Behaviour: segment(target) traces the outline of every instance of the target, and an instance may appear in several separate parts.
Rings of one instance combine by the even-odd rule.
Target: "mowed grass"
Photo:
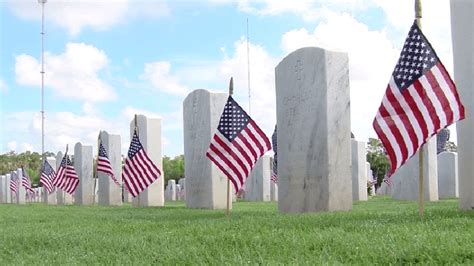
[[[397,201],[386,198],[373,198],[366,202],[357,202],[351,212],[320,213],[291,215],[278,213],[276,203],[264,203],[242,202],[235,203],[231,218],[227,218],[223,210],[204,210],[186,209],[184,203],[172,203],[160,208],[133,208],[129,206],[118,207],[46,206],[41,204],[19,205],[0,205],[0,265],[13,264],[186,264],[317,264],[325,263],[364,264],[409,264],[413,263],[434,264],[474,264],[474,211],[459,212],[457,199],[427,204],[424,219],[419,218],[416,202]]]

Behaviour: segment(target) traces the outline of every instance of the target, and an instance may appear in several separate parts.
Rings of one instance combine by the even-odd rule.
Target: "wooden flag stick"
[[[422,218],[424,215],[424,153],[424,146],[423,144],[420,148],[419,153],[419,216]],[[422,7],[421,0],[415,0],[415,15],[417,26],[421,29],[422,27],[421,23],[422,13]]]
[[[230,184],[230,180],[228,177],[227,182],[227,206],[226,213],[229,218],[230,216]],[[229,95],[232,96],[233,94],[233,77],[231,77],[229,85]]]

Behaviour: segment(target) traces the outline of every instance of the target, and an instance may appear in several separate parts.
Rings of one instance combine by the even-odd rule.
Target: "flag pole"
[[[251,113],[251,95],[250,78],[250,64],[249,47],[249,26],[248,17],[247,19],[247,39],[246,37],[247,45],[247,68],[248,76],[247,74],[248,82],[248,89],[249,107],[249,116]]]
[[[419,216],[422,218],[424,215],[424,145],[421,145],[419,152]],[[415,17],[417,25],[421,30],[422,27],[421,23],[422,13],[422,5],[421,0],[415,0]]]
[[[98,154],[97,152],[96,167],[96,176],[94,180],[93,191],[93,200],[92,205],[96,204],[95,203],[95,199],[96,191],[98,176],[98,158],[100,150],[100,139],[101,131],[99,131],[99,133],[97,141],[97,145],[98,149],[97,148]]]
[[[44,7],[47,0],[39,0],[37,1],[41,4],[42,10],[42,16],[41,37],[41,90],[41,130],[42,148],[41,152],[43,165],[46,159],[44,152],[44,123],[45,117],[44,112],[45,114],[44,107],[44,73],[45,75],[44,66],[44,34],[45,36],[44,27]]]
[[[231,179],[227,178],[227,206],[226,213],[229,218],[230,216],[230,180]],[[229,96],[232,96],[233,94],[233,77],[231,77],[229,84]]]
[[[135,131],[138,137],[139,132],[138,128],[137,115],[136,113],[134,116],[134,133]],[[139,208],[141,204],[140,203],[140,194],[138,194],[137,197],[138,206]]]

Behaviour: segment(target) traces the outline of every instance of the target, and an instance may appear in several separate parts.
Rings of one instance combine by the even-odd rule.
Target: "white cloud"
[[[74,1],[48,1],[45,5],[46,23],[51,22],[55,25],[68,30],[71,35],[77,35],[85,28],[91,28],[95,30],[104,30],[125,22],[136,17],[142,17],[155,18],[168,15],[170,11],[165,1],[142,1],[120,0],[103,0],[99,1],[89,0],[76,0]],[[30,20],[41,20],[41,6],[35,1],[21,0],[19,1],[9,1],[9,7],[19,18]]]
[[[369,100],[372,99],[381,99],[385,91],[390,76],[397,59],[399,53],[393,46],[385,32],[369,30],[366,24],[361,23],[346,13],[328,13],[326,19],[315,28],[313,32],[309,32],[305,29],[300,29],[291,31],[284,34],[282,38],[282,47],[288,54],[298,48],[308,46],[314,46],[348,53],[349,59],[350,88],[351,92],[351,118],[352,130],[358,139],[364,140],[375,135],[371,125],[372,119],[375,115],[380,104],[378,100]]]
[[[9,87],[8,86],[4,80],[0,78],[0,93],[7,93],[9,91]]]
[[[57,55],[49,53],[45,53],[45,86],[51,88],[58,94],[64,97],[92,101],[106,101],[115,99],[116,95],[112,87],[99,78],[99,73],[107,67],[108,59],[105,53],[93,46],[82,43],[67,43],[65,52]],[[40,89],[41,81],[41,76],[39,73],[41,68],[40,61],[29,55],[23,54],[16,57],[15,71],[17,84],[23,85],[34,86]]]
[[[134,118],[135,114],[138,115],[144,115],[148,117],[149,118],[162,118],[161,115],[158,114],[154,112],[142,109],[138,109],[131,106],[127,106],[122,110],[122,114],[127,120],[128,121],[132,121]]]
[[[178,78],[170,73],[171,67],[170,62],[164,61],[156,61],[158,62],[147,63],[145,64],[144,73],[139,77],[144,81],[148,82],[155,88],[166,93],[175,95],[184,96],[189,93],[189,89],[184,86],[179,82]]]
[[[251,117],[260,125],[267,135],[271,135],[273,131],[276,119],[276,113],[274,69],[278,61],[269,54],[264,47],[249,43],[250,67],[251,107]],[[220,74],[223,80],[227,82],[232,75],[234,79],[234,90],[235,98],[239,100],[240,105],[248,112],[249,111],[248,96],[247,59],[247,44],[243,38],[234,43],[235,52],[230,58],[226,55],[220,65]]]
[[[17,149],[17,142],[15,141],[11,141],[7,143],[7,147],[8,151],[16,151]]]

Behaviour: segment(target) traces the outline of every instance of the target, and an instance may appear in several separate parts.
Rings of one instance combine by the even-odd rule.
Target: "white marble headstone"
[[[185,188],[186,190],[185,183],[185,178],[181,178],[178,180],[178,184],[179,184],[181,188],[180,193],[180,200],[185,200]]]
[[[366,162],[367,182],[372,182],[371,191],[369,196],[374,196],[376,190],[374,181],[377,181],[377,177],[374,175],[372,169],[371,171],[371,166],[369,162]]]
[[[350,105],[348,57],[345,53],[333,52],[314,47],[308,47],[296,50],[283,59],[276,68],[276,87],[278,150],[279,199],[278,203],[280,211],[293,213],[323,211],[352,210],[351,150],[350,135]]]
[[[186,206],[190,208],[225,209],[227,205],[227,185],[228,179],[206,156],[211,139],[217,130],[218,123],[229,95],[222,93],[210,93],[209,91],[200,89],[192,92],[186,97],[183,103],[184,139],[185,170],[186,182],[185,190],[186,196]]]
[[[419,152],[418,152],[412,157],[392,175],[392,196],[394,199],[405,200],[418,200],[419,188]],[[424,146],[424,165],[424,199],[427,201],[436,201],[439,199],[438,194],[438,171],[436,149],[436,138],[431,138]]]
[[[352,193],[354,201],[367,201],[368,197],[367,192],[367,178],[366,155],[366,149],[365,142],[354,140],[356,139],[351,139],[352,167],[351,165],[352,173]]]
[[[11,175],[12,174],[8,173],[5,175],[6,179],[5,177],[6,194],[6,203],[12,203],[12,194],[10,188]]]
[[[26,204],[26,200],[27,194],[26,188],[22,185],[22,181],[23,173],[22,168],[18,168],[16,171],[16,173],[18,177],[18,188],[17,199],[16,203],[19,204]]]
[[[5,175],[1,175],[0,178],[0,203],[6,203],[6,190],[5,179],[6,179]]]
[[[457,131],[459,184],[459,200],[460,208],[464,210],[469,210],[474,209],[474,143],[473,139],[474,133],[474,44],[474,1],[468,0],[451,0],[451,22],[453,49],[454,67],[454,80],[457,86],[460,98],[464,105],[465,109],[465,119],[457,123],[456,127]]]
[[[122,190],[121,186],[117,185],[112,179],[109,175],[102,172],[98,172],[98,204],[108,206],[122,206]],[[102,144],[107,153],[108,157],[110,163],[115,177],[121,185],[122,182],[122,168],[121,145],[121,139],[120,135],[116,135],[110,134],[105,131],[100,132]]]
[[[132,206],[137,207],[164,206],[164,176],[162,164],[162,132],[161,128],[162,124],[161,118],[148,118],[143,115],[137,115],[138,134],[141,144],[151,160],[160,170],[162,174],[158,179],[154,181],[151,185],[132,200]],[[131,120],[130,127],[130,139],[133,135],[135,124],[134,118]],[[129,144],[128,142],[127,149],[128,151]]]
[[[176,181],[172,179],[170,179],[169,181],[168,179],[167,191],[168,195],[168,199],[171,201],[176,201]]]
[[[93,181],[93,151],[92,146],[82,145],[79,141],[74,148],[74,167],[77,174],[79,178],[79,183],[74,194],[74,201],[75,205],[92,205],[93,203],[94,184]]]
[[[438,191],[440,199],[455,198],[459,198],[458,175],[458,160],[457,153],[451,152],[441,152],[438,156]]]
[[[245,199],[249,201],[270,201],[270,179],[271,173],[270,156],[265,155],[259,159],[256,164],[252,170],[250,175],[245,182]]]

